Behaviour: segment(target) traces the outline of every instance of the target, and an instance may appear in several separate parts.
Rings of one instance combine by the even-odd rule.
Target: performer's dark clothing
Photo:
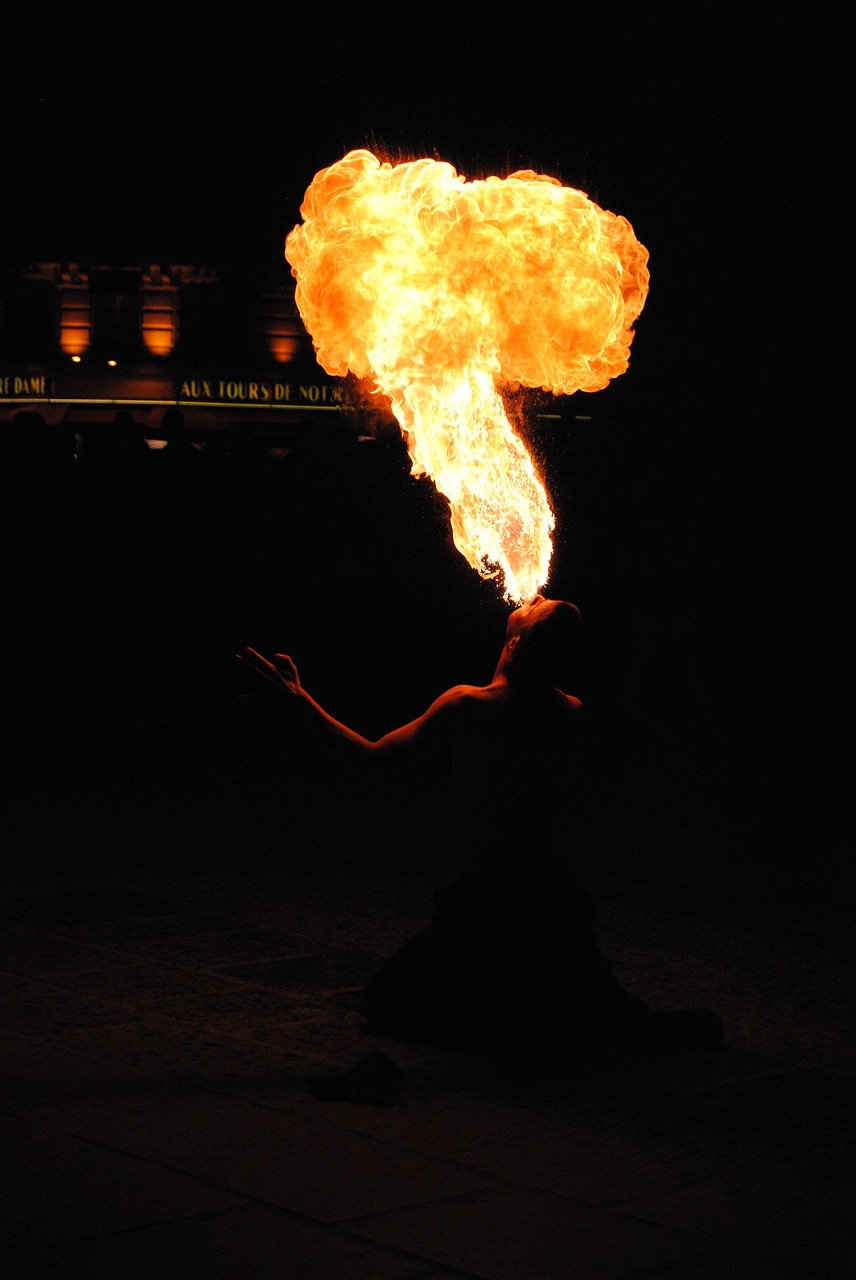
[[[588,1049],[595,1042],[620,1040],[627,1027],[645,1015],[646,1007],[623,990],[600,950],[594,929],[595,907],[590,895],[567,876],[526,882],[484,885],[465,873],[455,884],[434,894],[433,924],[397,951],[367,985],[361,1012],[372,1026],[422,1041],[491,1047],[511,1047],[516,1042],[540,1043],[569,1052]]]
[[[447,836],[458,850],[463,871],[455,883],[434,895],[432,924],[393,955],[366,987],[361,1011],[372,1027],[424,1041],[494,1046],[539,1040],[573,1050],[577,1042],[615,1038],[626,1024],[645,1015],[646,1007],[623,990],[597,944],[593,898],[573,877],[571,842],[566,831],[557,838],[556,828],[566,827],[579,803],[580,727],[551,696],[505,705],[476,703],[454,750],[454,790]]]

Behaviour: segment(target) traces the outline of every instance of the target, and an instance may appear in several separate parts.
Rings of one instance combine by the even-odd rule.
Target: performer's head
[[[508,620],[501,666],[509,677],[568,690],[577,680],[584,639],[582,616],[576,606],[567,601],[551,600],[537,595],[512,612]]]

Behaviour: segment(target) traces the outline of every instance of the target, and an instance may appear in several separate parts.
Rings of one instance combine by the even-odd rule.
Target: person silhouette
[[[169,474],[183,478],[188,476],[199,467],[202,455],[198,451],[186,432],[184,416],[176,406],[171,406],[165,410],[161,422],[161,435],[165,443],[155,456],[159,469],[164,470]]]
[[[122,409],[115,412],[111,424],[86,425],[83,429],[79,460],[82,473],[96,482],[96,487],[111,490],[115,485],[123,497],[146,481],[151,463],[151,454],[143,428],[128,409]]]
[[[536,596],[511,613],[493,679],[486,686],[457,685],[444,692],[417,718],[372,741],[331,716],[303,689],[292,657],[279,653],[270,660],[251,648],[238,656],[285,697],[300,722],[346,745],[355,756],[374,761],[393,759],[439,767],[450,784],[448,836],[461,864],[456,880],[434,894],[432,923],[387,960],[366,986],[360,1008],[369,1030],[402,1038],[479,1049],[557,1055],[560,1061],[603,1050],[645,1056],[714,1048],[722,1042],[722,1022],[705,1008],[656,1012],[622,988],[596,941],[594,901],[574,875],[562,810],[572,809],[585,746],[585,710],[579,698],[568,693],[581,660],[585,636],[581,615],[573,603]]]

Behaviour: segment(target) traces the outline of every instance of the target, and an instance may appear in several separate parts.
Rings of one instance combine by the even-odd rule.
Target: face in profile
[[[544,596],[536,595],[513,610],[508,619],[506,630],[506,640],[519,635],[531,620],[534,612],[538,606],[544,603]]]
[[[549,600],[538,594],[514,611],[509,618],[506,633],[507,644],[512,653],[512,668],[515,674],[565,689],[573,680],[578,665],[583,636],[582,618],[577,607],[567,601]]]

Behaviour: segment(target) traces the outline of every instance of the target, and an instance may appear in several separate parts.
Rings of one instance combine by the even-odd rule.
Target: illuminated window
[[[295,361],[309,344],[309,339],[298,313],[294,298],[294,284],[290,279],[286,281],[273,277],[268,282],[263,294],[260,316],[260,329],[266,353],[279,365]]]
[[[91,308],[88,277],[77,265],[73,264],[61,272],[58,282],[59,294],[58,324],[60,348],[77,362],[90,346],[92,333]]]
[[[156,357],[168,357],[175,347],[178,336],[178,319],[179,315],[178,292],[175,283],[156,266],[152,266],[143,274],[141,290],[141,329],[144,346],[149,353]]]

